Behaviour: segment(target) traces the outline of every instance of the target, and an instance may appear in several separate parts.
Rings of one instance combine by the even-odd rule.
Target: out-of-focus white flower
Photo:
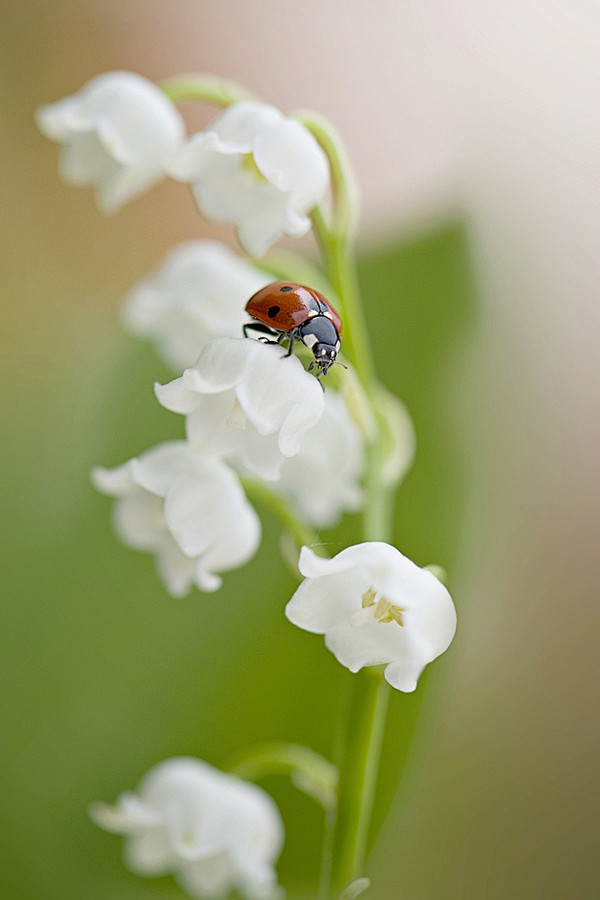
[[[310,632],[324,634],[326,645],[343,665],[355,672],[365,666],[387,664],[384,677],[393,687],[406,692],[412,692],[424,667],[449,647],[456,628],[456,612],[448,591],[429,570],[420,568],[390,545],[382,542],[368,542],[346,548],[332,559],[321,558],[305,547],[301,550],[299,568],[305,579],[286,606],[286,616],[293,623]]]
[[[126,836],[124,852],[125,864],[138,875],[153,877],[172,873],[184,891],[197,900],[221,900],[235,891],[249,900],[271,900],[281,895],[274,866],[282,847],[284,832],[279,811],[270,796],[257,786],[221,772],[203,761],[193,758],[180,757],[162,761],[148,772],[135,792],[122,793],[113,807],[100,803],[92,804],[90,816],[100,827]]]
[[[153,339],[162,356],[179,371],[194,364],[209,340],[217,336],[241,337],[243,324],[249,320],[244,305],[253,294],[272,280],[272,275],[264,273],[241,258],[227,247],[215,241],[200,240],[182,244],[171,251],[156,272],[133,287],[125,299],[122,315],[127,329],[136,335]]]
[[[76,94],[37,109],[36,122],[45,136],[64,145],[60,154],[59,171],[65,183],[78,186],[95,186],[98,206],[105,212],[112,212],[159,180],[165,173],[166,163],[182,143],[185,132],[183,120],[176,108],[156,85],[139,75],[131,72],[108,72],[100,75],[90,81]]]
[[[294,356],[284,358],[283,348],[248,339],[219,338],[210,342],[202,353],[195,366],[184,371],[183,376],[165,385],[155,385],[156,395],[165,408],[185,415],[187,436],[194,452],[226,457],[246,471],[266,480],[276,480],[283,461],[299,452],[303,436],[320,421],[324,408],[323,391],[317,379],[305,371],[299,359]]]
[[[260,520],[247,500],[235,473],[219,460],[195,456],[185,441],[173,441],[164,443],[113,469],[95,468],[92,473],[93,483],[99,491],[118,498],[114,511],[115,530],[123,542],[132,548],[155,553],[159,573],[172,596],[184,596],[193,584],[205,591],[216,591],[223,581],[216,573],[231,570],[247,562],[257,550],[261,535]]]
[[[362,437],[351,417],[341,396],[332,390],[324,389],[324,413],[317,426],[309,431],[302,440],[299,453],[282,464],[280,480],[273,485],[274,490],[291,500],[307,520],[318,527],[327,528],[335,526],[344,512],[353,512],[359,509],[362,501],[360,482],[364,465],[364,451]]]
[[[324,198],[329,182],[329,168],[325,153],[310,132],[298,120],[286,117],[274,107],[257,102],[245,101],[231,106],[222,113],[205,132],[194,135],[170,164],[169,170],[173,177],[192,183],[192,190],[201,212],[212,220],[235,223],[242,246],[251,254],[259,257],[283,235],[299,237],[307,233],[310,227],[309,211]]]

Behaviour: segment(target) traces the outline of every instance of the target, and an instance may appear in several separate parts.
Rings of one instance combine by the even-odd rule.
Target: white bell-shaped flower
[[[385,678],[393,687],[406,692],[412,692],[424,667],[448,648],[456,630],[456,612],[448,591],[430,571],[420,568],[390,545],[382,542],[367,542],[347,548],[331,559],[320,558],[305,546],[300,553],[299,568],[305,579],[286,606],[286,616],[291,622],[308,631],[325,635],[325,644],[341,663],[353,672],[367,666],[386,664]]]
[[[230,106],[203,132],[192,136],[170,165],[169,170],[174,177],[192,184],[192,190],[201,213],[210,219],[221,222],[232,222],[236,225],[241,244],[251,255],[260,256],[276,241],[284,235],[299,237],[307,233],[310,227],[309,212],[324,198],[329,182],[329,166],[324,152],[311,133],[297,120],[285,116],[274,107],[254,101],[245,101]]]
[[[92,473],[93,483],[99,491],[117,498],[114,510],[114,523],[117,534],[127,546],[155,554],[159,573],[172,596],[184,596],[194,584],[203,591],[216,591],[223,581],[217,573],[234,569],[251,559],[260,544],[261,532],[260,521],[247,499],[235,473],[219,460],[195,456],[185,441],[173,441],[161,444],[113,469],[95,468]]]
[[[95,187],[98,206],[105,212],[113,212],[135,196],[147,189],[164,176],[166,164],[183,142],[185,131],[183,119],[174,105],[155,84],[135,73],[118,71],[101,74],[90,81],[76,94],[38,109],[36,115],[37,124],[45,136],[63,145],[59,161],[59,171],[64,181],[70,185]]]
[[[179,371],[194,364],[203,349],[211,339],[220,336],[241,337],[243,324],[249,320],[244,305],[252,295],[272,280],[272,275],[264,273],[241,258],[222,243],[208,240],[198,240],[182,244],[173,249],[154,273],[134,286],[125,299],[122,315],[127,330],[136,335],[154,340],[158,350],[165,360]]]
[[[183,376],[165,385],[156,385],[155,390],[159,401],[165,408],[185,415],[187,436],[194,452],[225,457],[245,471],[266,480],[277,480],[283,460],[299,452],[304,435],[319,422],[324,409],[323,391],[317,379],[305,371],[299,359],[292,355],[286,358],[284,348],[249,339],[220,338],[210,342],[200,356],[195,366],[184,371]]]
[[[173,874],[181,887],[188,895],[199,900],[225,900],[234,891],[247,900],[273,900],[281,895],[274,866],[282,848],[284,832],[280,814],[272,798],[259,787],[217,770],[205,762],[194,758],[181,757],[166,760],[153,767],[142,780],[136,792],[123,792],[113,807],[100,803],[93,804],[89,810],[92,818],[101,828],[126,836],[124,852],[125,864],[138,875],[151,877]]]
[[[290,500],[306,520],[320,528],[334,527],[345,512],[355,512],[360,509],[363,497],[360,481],[364,467],[364,448],[362,436],[348,411],[342,396],[334,391],[324,388],[324,413],[317,426],[309,431],[302,440],[299,453],[282,464],[280,480],[273,485],[274,490]]]

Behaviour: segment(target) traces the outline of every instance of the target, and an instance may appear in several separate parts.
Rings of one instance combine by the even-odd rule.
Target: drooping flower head
[[[259,787],[223,773],[203,761],[194,758],[180,757],[162,761],[148,772],[135,792],[122,793],[113,808],[100,802],[92,805],[90,815],[99,826],[126,837],[124,852],[126,865],[137,874],[150,877],[172,873],[183,890],[198,900],[225,900],[234,891],[247,900],[274,900],[281,895],[274,867],[283,843],[283,826],[279,812],[271,797]]]
[[[251,265],[224,245],[210,239],[182,243],[169,253],[157,271],[133,287],[124,300],[123,319],[128,330],[137,336],[153,338],[162,356],[178,371],[193,365],[208,342],[217,336],[241,337],[243,324],[248,320],[244,308],[249,297],[271,280],[271,276]]]
[[[59,161],[59,169],[62,179],[69,185],[94,186],[98,205],[104,212],[114,212],[127,201],[150,187],[164,175],[166,165],[182,143],[185,131],[183,120],[176,108],[156,85],[139,75],[131,72],[108,72],[100,75],[90,81],[76,94],[39,108],[36,115],[38,126],[45,136],[63,145]]]
[[[261,534],[260,520],[247,500],[235,473],[219,460],[195,456],[185,441],[172,441],[164,443],[113,469],[95,468],[92,473],[93,484],[101,492],[117,498],[114,511],[114,525],[120,539],[131,548],[154,553],[159,573],[170,593],[175,596],[184,596],[194,584],[203,591],[215,591],[222,585],[218,573],[241,566],[253,556],[259,546]]]
[[[301,550],[299,568],[305,579],[286,606],[286,616],[291,622],[308,631],[325,635],[325,644],[341,663],[353,672],[367,666],[386,664],[385,678],[393,687],[406,692],[412,692],[424,667],[448,648],[456,630],[456,612],[448,591],[430,571],[419,567],[390,545],[382,542],[367,542],[346,548],[330,560],[321,558],[305,547]]]
[[[207,130],[192,137],[170,165],[170,172],[174,177],[192,184],[192,190],[201,213],[214,221],[235,223],[242,246],[252,255],[260,256],[276,241],[284,235],[299,237],[307,233],[310,227],[309,212],[324,196],[328,186],[329,172],[326,156],[314,137],[299,121],[285,116],[272,106],[252,101],[245,101],[230,106],[211,125]]]
[[[305,371],[299,359],[293,356],[287,357],[280,346],[267,345],[254,340],[222,338],[211,341],[202,353],[195,366],[186,370],[181,377],[165,385],[157,385],[155,389],[159,401],[165,408],[185,415],[187,436],[193,451],[227,458],[245,471],[269,481],[277,480],[283,460],[299,452],[303,436],[319,422],[324,408],[323,391],[317,380]]]

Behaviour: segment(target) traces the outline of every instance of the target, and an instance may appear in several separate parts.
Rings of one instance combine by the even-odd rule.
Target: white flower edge
[[[194,584],[201,590],[211,592],[220,588],[222,580],[219,574],[241,566],[255,554],[261,539],[261,522],[247,499],[236,474],[223,461],[195,456],[185,441],[172,441],[163,443],[113,469],[94,468],[91,481],[98,490],[116,498],[113,517],[115,530],[124,544],[135,549],[155,554],[158,571],[169,592],[175,597],[184,596]]]
[[[292,623],[310,632],[324,634],[326,646],[353,673],[366,666],[386,665],[384,676],[393,688],[412,693],[424,667],[448,648],[456,631],[456,612],[448,591],[430,571],[419,567],[389,544],[381,542],[366,542],[345,549],[330,560],[320,557],[304,546],[301,551],[298,569],[305,578],[286,607],[285,614]]]
[[[155,385],[155,394],[165,408],[186,416],[186,432],[194,453],[212,454],[230,459],[243,470],[266,480],[277,480],[283,460],[299,452],[304,435],[318,424],[324,409],[323,390],[315,377],[305,371],[299,359],[293,355],[286,358],[283,348],[248,339],[219,338],[209,342],[194,366],[186,370],[181,377],[165,385]]]
[[[253,256],[260,256],[281,236],[300,237],[310,230],[309,211],[323,199],[329,183],[329,166],[325,153],[311,133],[298,120],[284,116],[277,108],[254,101],[244,101],[231,106],[218,116],[207,130],[193,136],[170,164],[169,170],[173,177],[191,183],[195,198],[201,212],[210,219],[235,223],[242,246]]]
[[[59,172],[65,182],[72,185],[95,187],[97,203],[101,210],[108,213],[117,211],[123,204],[150,187],[165,175],[167,163],[182,144],[185,133],[183,119],[174,105],[154,83],[133,72],[115,71],[102,74],[92,79],[76,94],[39,108],[36,113],[37,125],[45,136],[63,145],[59,161]]]
[[[222,772],[201,760],[189,757],[176,757],[159,763],[146,774],[136,791],[122,793],[113,807],[100,802],[91,805],[89,813],[94,822],[104,829],[126,836],[125,862],[130,869],[140,875],[150,877],[172,873],[180,885],[191,897],[206,900],[227,897],[232,890],[249,900],[273,900],[281,896],[274,867],[283,843],[284,832],[280,814],[272,798],[259,787]]]

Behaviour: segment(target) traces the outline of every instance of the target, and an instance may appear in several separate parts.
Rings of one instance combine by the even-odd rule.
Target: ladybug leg
[[[286,358],[292,355],[294,345],[298,338],[296,333],[294,331],[290,332],[280,334],[280,341],[284,338],[289,338],[289,346],[287,351],[283,358]]]
[[[245,338],[253,338],[252,332],[257,332],[259,336],[255,339],[262,343],[277,344],[279,340],[273,340],[276,336],[277,332],[260,322],[251,322],[243,325],[242,329]],[[252,334],[247,334],[249,330]]]

